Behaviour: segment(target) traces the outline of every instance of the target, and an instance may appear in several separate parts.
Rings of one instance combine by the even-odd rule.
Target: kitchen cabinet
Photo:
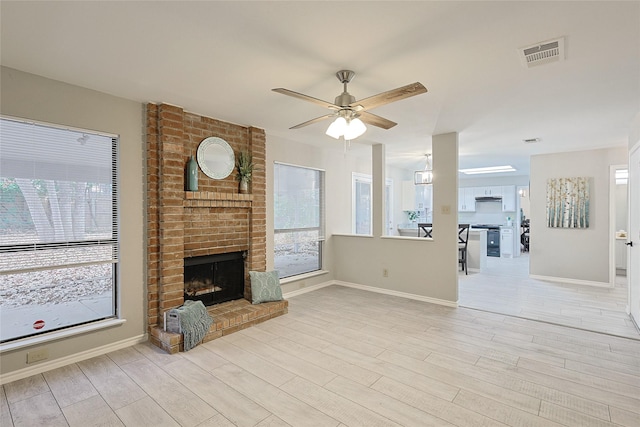
[[[488,186],[484,187],[475,187],[475,196],[478,197],[500,197],[502,194],[502,187],[500,186]]]
[[[430,185],[415,185],[413,181],[402,181],[402,211],[420,211],[422,216],[432,212],[433,207],[432,186]]]
[[[432,212],[433,206],[433,199],[432,195],[433,185],[417,185],[415,190],[416,194],[416,205],[418,210],[425,212]],[[426,221],[430,223],[430,220]]]
[[[418,216],[417,218],[417,222],[433,222],[433,200],[432,185],[415,185],[413,181],[402,181],[402,195],[401,206],[403,211],[416,212]]]
[[[516,212],[516,188],[514,184],[509,186],[501,186],[502,208],[502,212]]]
[[[511,258],[513,257],[514,239],[514,232],[513,228],[509,227],[502,227],[500,231],[500,247],[501,257]]]
[[[458,212],[475,212],[476,210],[475,200],[476,194],[476,187],[468,187],[464,188],[458,188]]]

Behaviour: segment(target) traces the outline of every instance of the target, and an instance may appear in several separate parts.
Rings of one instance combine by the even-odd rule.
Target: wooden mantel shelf
[[[253,195],[251,194],[230,193],[224,192],[196,191],[193,192],[187,191],[184,198],[184,207],[239,207],[250,208],[253,200]]]
[[[253,194],[228,193],[224,192],[194,191],[186,191],[185,194],[185,199],[204,200],[222,200],[245,201],[253,201]]]

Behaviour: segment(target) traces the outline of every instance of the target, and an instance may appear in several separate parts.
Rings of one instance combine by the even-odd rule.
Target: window
[[[0,321],[0,341],[5,342],[116,316],[116,285],[118,258],[117,195],[117,138],[88,131],[76,130],[38,123],[2,118],[0,124]]]
[[[320,170],[277,163],[274,166],[274,268],[279,271],[280,278],[321,270],[322,266],[322,243],[324,239],[324,172]]]
[[[372,196],[372,176],[369,175],[352,172],[352,233],[362,235],[373,235],[372,224],[372,207],[373,203]],[[386,235],[393,235],[393,219],[392,215],[393,199],[393,183],[392,179],[387,179],[385,186],[385,230],[382,232]]]
[[[360,174],[353,172],[352,175],[352,233],[363,235],[372,235],[372,180],[371,175]]]

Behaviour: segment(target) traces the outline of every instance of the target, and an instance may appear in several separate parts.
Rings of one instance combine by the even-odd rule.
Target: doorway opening
[[[559,283],[529,277],[529,258],[545,248],[536,247],[535,229],[530,231],[529,250],[525,250],[521,233],[515,235],[520,241],[520,252],[518,257],[487,257],[485,267],[479,271],[469,270],[469,275],[459,274],[459,306],[534,320],[640,340],[640,334],[628,314],[628,296],[627,279],[622,268],[617,271],[622,274],[615,276],[616,259],[612,250],[612,265],[614,274],[611,287],[598,287],[575,283]],[[612,210],[611,234],[615,237],[614,231],[622,228],[626,229],[627,212],[626,199],[624,203],[619,205],[616,210]],[[531,211],[528,194],[518,188],[520,215],[519,222],[521,232],[525,232],[521,224],[528,219]],[[611,195],[615,195],[615,175],[612,171],[613,181]],[[624,227],[618,226],[615,221],[618,216]],[[618,192],[625,192],[624,187],[619,187]],[[624,240],[617,244],[624,246]],[[614,250],[614,237],[611,244]]]

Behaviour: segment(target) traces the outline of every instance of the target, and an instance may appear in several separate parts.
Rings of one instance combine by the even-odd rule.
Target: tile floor
[[[4,426],[305,426],[506,426],[640,426],[640,341],[464,308],[451,308],[338,286],[332,286],[291,298],[288,314],[199,346],[188,352],[170,355],[145,343],[4,385],[0,391],[0,425]]]
[[[537,320],[637,339],[640,339],[640,333],[626,312],[628,294],[626,277],[617,275],[615,288],[606,288],[550,282],[529,278],[529,254],[514,258],[500,258],[488,257],[486,269],[482,273],[470,271],[469,275],[459,274],[459,305],[465,307]]]

